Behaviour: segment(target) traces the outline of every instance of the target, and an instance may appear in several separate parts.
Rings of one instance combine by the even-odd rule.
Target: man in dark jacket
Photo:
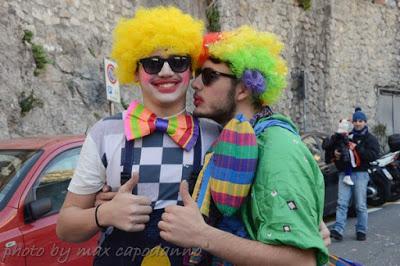
[[[334,160],[336,166],[340,172],[339,174],[338,191],[338,201],[336,215],[336,221],[331,232],[331,237],[337,240],[342,240],[347,218],[347,214],[348,208],[352,194],[353,194],[355,200],[357,216],[356,231],[356,236],[357,240],[362,241],[366,240],[367,226],[368,222],[367,203],[367,186],[369,179],[369,175],[367,171],[370,162],[376,160],[379,155],[379,145],[376,137],[369,133],[367,125],[367,117],[364,112],[361,111],[361,108],[356,108],[352,118],[354,127],[349,136],[357,163],[356,167],[352,169],[351,179],[353,180],[355,186],[349,186],[343,183],[344,172],[345,166],[340,159],[341,155],[338,150],[331,151],[330,155]]]

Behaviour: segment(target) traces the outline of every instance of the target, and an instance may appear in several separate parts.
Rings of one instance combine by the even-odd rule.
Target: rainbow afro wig
[[[207,57],[213,57],[229,64],[232,72],[237,78],[242,80],[245,85],[260,101],[263,106],[272,104],[277,101],[286,85],[287,66],[285,61],[281,56],[283,45],[274,34],[267,32],[260,32],[248,26],[243,26],[230,32],[214,33],[205,36],[203,43],[204,48],[200,58],[202,64]]]
[[[149,56],[156,51],[165,51],[166,55],[176,54],[179,55],[189,55],[192,59],[192,67],[195,68],[197,64],[197,60],[201,51],[202,36],[204,27],[202,21],[194,19],[189,15],[174,7],[157,7],[153,8],[138,8],[134,17],[130,19],[124,19],[120,20],[115,29],[113,35],[113,45],[111,55],[118,65],[116,73],[120,83],[123,84],[136,83],[135,77],[138,64],[136,63],[141,59]]]

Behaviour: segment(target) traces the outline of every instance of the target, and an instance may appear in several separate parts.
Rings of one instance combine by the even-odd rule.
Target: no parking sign
[[[106,88],[107,100],[115,102],[120,103],[120,94],[119,83],[117,79],[116,78],[115,73],[116,63],[104,58],[104,68],[105,74]]]

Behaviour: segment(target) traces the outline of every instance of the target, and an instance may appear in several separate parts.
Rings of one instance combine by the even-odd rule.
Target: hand
[[[202,247],[204,244],[207,245],[203,239],[202,234],[204,234],[208,226],[205,222],[199,210],[195,201],[191,197],[188,190],[188,185],[187,181],[183,181],[180,186],[180,190],[179,192],[183,200],[184,206],[175,205],[166,207],[161,220],[158,224],[160,231],[160,236],[165,240],[185,248],[194,247]]]
[[[340,160],[341,154],[337,149],[336,151],[335,149],[334,154],[336,160]]]
[[[132,192],[133,188],[137,185],[139,178],[138,174],[134,173],[130,179],[125,184],[121,186],[112,200],[105,203],[98,209],[98,217],[100,225],[107,226],[114,226],[124,231],[135,232],[144,230],[146,224],[150,219],[149,214],[152,212],[151,201],[148,197],[133,195]]]
[[[350,142],[349,143],[349,147],[351,150],[355,150],[355,147],[358,145],[356,143]]]
[[[324,242],[325,246],[329,246],[331,244],[330,233],[330,232],[326,225],[322,220],[319,227],[320,233],[320,234]]]
[[[101,191],[96,194],[95,202],[95,206],[97,206],[104,203],[109,201],[113,199],[117,193],[118,192],[113,192],[111,191],[111,187],[108,185],[104,185]]]

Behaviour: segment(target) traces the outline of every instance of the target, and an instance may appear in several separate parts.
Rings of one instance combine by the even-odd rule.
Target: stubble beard
[[[206,113],[198,112],[194,111],[194,115],[199,117],[212,119],[222,125],[224,125],[230,120],[234,117],[236,111],[235,98],[235,91],[233,87],[229,92],[227,96],[226,101],[225,103],[219,106],[215,106],[211,107],[212,111],[211,113]]]

